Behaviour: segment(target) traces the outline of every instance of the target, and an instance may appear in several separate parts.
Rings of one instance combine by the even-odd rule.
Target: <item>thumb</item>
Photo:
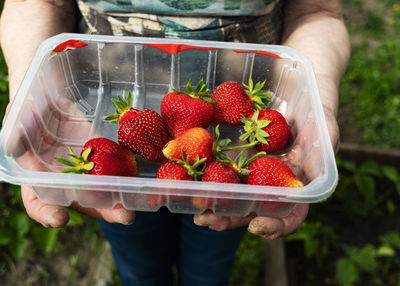
[[[34,220],[40,223],[45,227],[61,227],[65,226],[68,222],[69,218],[68,210],[64,207],[60,206],[46,204],[40,201],[36,195],[31,188],[25,186],[21,186],[21,194],[24,206],[28,215]]]

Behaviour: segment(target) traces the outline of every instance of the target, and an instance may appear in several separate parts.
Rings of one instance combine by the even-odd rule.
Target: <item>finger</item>
[[[194,218],[194,223],[199,226],[206,226],[213,230],[220,231],[236,228],[246,225],[248,225],[250,221],[254,218],[255,214],[251,214],[245,217],[218,216],[213,213],[209,209],[203,213],[195,215]]]
[[[40,201],[36,195],[33,190],[25,186],[21,186],[21,194],[22,198],[27,214],[34,220],[40,223],[46,227],[62,227],[66,225],[69,219],[69,215],[67,210],[65,207],[53,205],[46,204]]]
[[[84,208],[75,202],[70,206],[79,212],[95,218],[104,220],[110,223],[120,223],[125,225],[129,225],[134,223],[135,217],[135,212],[133,211],[127,210],[120,204],[115,205],[113,208],[109,209]]]
[[[291,234],[298,230],[301,226],[306,217],[308,212],[309,206],[308,204],[299,204],[288,216],[283,218],[261,217],[257,217],[252,220],[249,224],[248,230],[252,233],[268,239],[274,239]]]

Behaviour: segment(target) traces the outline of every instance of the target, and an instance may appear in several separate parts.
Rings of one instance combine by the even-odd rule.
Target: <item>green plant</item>
[[[246,233],[242,242],[236,254],[236,258],[230,282],[230,286],[260,286],[264,285],[264,269],[263,269],[265,253],[265,243],[264,239],[258,236],[254,235],[250,233]]]
[[[397,36],[400,31],[400,6],[392,1],[384,1],[375,5],[375,10],[367,9],[360,4],[357,10],[364,16],[362,20],[349,27],[352,38],[352,55],[348,69],[342,81],[340,92],[341,96],[340,101],[341,108],[348,106],[351,110],[352,124],[362,131],[362,142],[389,148],[400,148],[400,84],[398,80],[400,75],[400,41]]]
[[[370,160],[359,163],[337,159],[340,177],[338,187],[333,197],[321,204],[311,205],[309,216],[299,231],[287,237],[286,241],[289,252],[297,243],[301,242],[304,256],[301,260],[301,281],[300,285],[312,285],[317,282],[326,285],[339,285],[343,286],[360,285],[400,285],[400,277],[397,270],[400,266],[400,226],[397,222],[400,215],[400,211],[398,207],[400,200],[400,172],[392,166],[380,165]]]
[[[381,243],[377,246],[368,243],[361,247],[345,245],[343,247],[346,255],[336,261],[336,279],[339,284],[345,286],[351,286],[360,281],[363,273],[369,280],[372,285],[388,285],[384,280],[389,281],[390,285],[399,285],[400,281],[400,276],[396,270],[400,265],[400,260],[396,256],[400,251],[400,235],[396,232],[390,232],[380,237]],[[388,258],[390,258],[390,264],[388,259]],[[393,284],[395,282],[398,284]]]
[[[358,165],[351,161],[345,161],[337,159],[338,168],[341,168],[340,177],[340,183],[335,194],[337,198],[342,200],[344,205],[342,211],[349,217],[356,215],[359,217],[365,217],[372,213],[381,213],[385,210],[381,206],[383,205],[387,211],[392,212],[396,211],[396,206],[393,202],[393,194],[397,191],[400,195],[400,175],[397,169],[391,166],[379,166],[376,162],[369,160],[363,162]]]
[[[0,201],[0,215],[2,219],[0,221],[0,254],[3,259],[0,260],[0,271],[6,271],[13,266],[14,261],[34,256],[48,257],[54,253],[57,249],[57,244],[60,233],[64,232],[68,232],[67,228],[86,225],[85,230],[85,235],[90,236],[98,231],[98,227],[94,220],[86,219],[81,215],[74,211],[70,211],[70,220],[67,227],[63,229],[53,228],[46,228],[29,218],[25,210],[21,199],[19,186],[3,184],[3,188]]]

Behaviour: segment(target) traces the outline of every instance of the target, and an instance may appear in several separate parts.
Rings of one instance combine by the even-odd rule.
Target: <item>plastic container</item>
[[[285,217],[297,203],[314,203],[328,198],[334,191],[338,178],[337,170],[313,70],[309,60],[296,50],[282,46],[187,40],[105,36],[74,34],[61,34],[44,41],[39,47],[14,100],[0,134],[0,176],[2,180],[14,184],[31,186],[42,202],[66,206],[76,201],[84,207],[110,208],[119,203],[130,210],[154,211],[165,205],[171,212],[184,213],[201,213],[205,208],[196,208],[192,201],[194,197],[207,198],[207,207],[219,215],[244,216],[252,212],[265,216]],[[154,178],[158,165],[138,159],[139,175],[135,177],[102,176],[59,173],[64,167],[54,157],[67,157],[67,145],[78,154],[84,143],[94,137],[103,136],[115,141],[118,125],[104,122],[102,117],[114,112],[110,99],[122,95],[122,91],[132,91],[134,108],[149,108],[159,112],[160,101],[172,86],[183,90],[188,80],[195,84],[201,79],[207,80],[211,91],[226,79],[247,83],[250,76],[256,81],[266,80],[266,87],[271,90],[271,101],[268,108],[277,109],[283,114],[291,127],[293,138],[285,149],[273,155],[282,159],[305,184],[303,188],[290,188],[181,181],[158,180]],[[221,137],[238,140],[241,128],[221,126]],[[149,205],[149,198],[153,198],[153,203]]]

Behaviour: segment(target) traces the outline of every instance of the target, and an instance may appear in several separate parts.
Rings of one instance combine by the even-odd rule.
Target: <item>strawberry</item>
[[[134,154],[117,143],[106,138],[94,138],[85,143],[81,153],[80,157],[76,156],[68,146],[69,151],[69,155],[72,161],[62,158],[54,158],[59,162],[72,167],[61,171],[66,173],[70,172],[100,175],[125,176],[135,176],[136,172],[136,160]]]
[[[261,185],[296,188],[304,186],[301,180],[295,176],[287,164],[277,158],[269,157],[263,157],[255,160],[249,167],[250,173],[247,177],[247,184],[254,185]],[[265,201],[260,203],[259,210],[261,213],[265,213],[265,215],[276,214],[280,213],[285,214],[291,207],[294,203],[271,201]]]
[[[118,142],[124,147],[150,161],[157,162],[164,162],[165,160],[162,152],[163,146],[167,143],[169,139],[165,129],[165,125],[161,116],[153,110],[149,109],[145,109],[142,111],[134,110],[139,114],[134,118],[129,118],[120,123],[117,136],[118,136]]]
[[[283,149],[288,141],[291,137],[291,132],[287,123],[282,114],[275,110],[257,110],[248,118],[243,118],[241,120],[244,124],[244,134],[240,136],[240,140],[244,140],[248,139],[249,142],[258,142],[256,148],[261,151],[265,151],[267,153],[273,153]]]
[[[206,163],[212,162],[213,158],[213,138],[210,132],[203,128],[199,127],[195,127],[188,130],[183,134],[174,139],[173,139],[166,144],[162,151],[165,157],[170,160],[175,159],[181,159],[182,157],[189,158],[189,161],[192,165],[197,156],[201,159],[206,158]]]
[[[205,182],[230,183],[235,184],[240,184],[241,182],[239,173],[229,165],[219,162],[211,162],[205,169],[202,177],[202,181]],[[208,208],[214,206],[218,208],[228,207],[228,206],[233,204],[235,200],[231,199],[215,199],[203,197],[192,197],[192,204],[199,209],[203,209]]]
[[[250,173],[247,177],[247,184],[255,185],[277,186],[282,187],[303,187],[303,184],[300,179],[295,176],[291,170],[288,165],[281,160],[277,158],[271,157],[262,157],[255,160],[251,163],[249,167]]]
[[[229,165],[219,162],[210,162],[212,163],[208,164],[206,168],[202,177],[202,181],[206,182],[210,182],[229,183],[237,184],[241,183],[239,173],[233,168]]]
[[[200,164],[204,163],[205,159],[196,158],[194,164],[190,164],[188,157],[185,161],[179,160],[169,161],[161,165],[157,171],[156,176],[157,179],[180,180],[190,181],[197,180],[197,177],[202,174],[202,171],[198,171],[197,169]],[[152,207],[156,207],[166,202],[168,197],[164,195],[151,194],[148,198],[148,204]],[[175,201],[179,201],[185,198],[171,195],[169,200]]]
[[[211,101],[209,93],[207,88],[208,84],[204,84],[201,80],[194,91],[189,81],[187,84],[187,92],[179,91],[175,89],[163,97],[160,107],[160,112],[165,121],[168,134],[174,138],[181,135],[189,129],[195,127],[207,128],[211,124],[214,117],[214,107]]]
[[[124,92],[122,97],[118,96],[117,100],[111,99],[111,101],[114,107],[115,107],[116,113],[104,117],[104,120],[109,122],[112,123],[116,123],[118,122],[120,124],[127,119],[131,118],[135,118],[140,114],[140,110],[135,109],[131,107],[132,101],[132,96],[130,91],[127,96],[129,97],[125,98],[125,92]]]
[[[219,124],[242,125],[241,118],[246,117],[254,111],[266,107],[265,103],[268,101],[269,95],[269,91],[265,92],[261,91],[265,83],[265,81],[261,83],[257,83],[253,89],[253,82],[250,76],[249,85],[242,85],[234,81],[228,81],[221,84],[211,93],[211,98],[214,102],[215,113],[214,122],[215,124]]]

